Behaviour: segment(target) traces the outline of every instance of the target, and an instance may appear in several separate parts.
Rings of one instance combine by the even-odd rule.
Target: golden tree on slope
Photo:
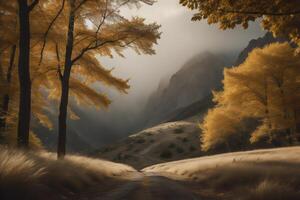
[[[209,24],[218,24],[221,29],[235,28],[237,25],[241,25],[247,29],[249,22],[261,19],[261,24],[263,28],[271,32],[276,36],[284,36],[291,39],[296,43],[300,44],[300,2],[293,0],[275,0],[277,1],[269,0],[237,0],[233,1],[229,0],[180,0],[180,3],[192,10],[197,10],[192,20],[199,20],[206,19]]]
[[[160,35],[158,31],[159,27],[157,24],[145,24],[144,19],[136,17],[129,20],[120,15],[119,9],[123,6],[137,5],[141,2],[137,0],[115,0],[115,1],[101,0],[85,1],[71,0],[61,4],[62,11],[58,16],[49,31],[42,47],[41,58],[41,64],[44,65],[49,60],[56,61],[57,70],[46,76],[48,83],[46,84],[52,98],[59,99],[60,103],[59,112],[59,128],[58,157],[62,158],[65,154],[66,134],[66,123],[69,92],[81,103],[96,105],[98,107],[106,107],[110,104],[110,100],[103,94],[97,92],[91,85],[97,82],[101,82],[109,86],[111,86],[124,93],[129,88],[128,81],[117,78],[112,75],[110,70],[105,69],[95,56],[108,56],[112,57],[114,52],[121,56],[123,51],[127,48],[131,48],[140,54],[154,54],[153,46],[156,42]],[[153,1],[142,1],[150,4]],[[60,5],[53,2],[53,6]],[[58,75],[59,79],[55,79]],[[43,31],[36,31],[40,33]]]
[[[290,143],[294,140],[299,139],[296,132],[296,127],[300,120],[299,115],[300,111],[298,102],[300,101],[300,84],[299,80],[300,76],[300,58],[295,53],[294,49],[287,43],[280,44],[276,43],[261,49],[256,49],[251,52],[245,62],[239,66],[224,70],[224,90],[214,94],[217,107],[210,111],[206,117],[202,126],[203,134],[203,148],[206,149],[212,148],[219,143],[226,141],[229,135],[235,134],[239,132],[242,125],[242,119],[248,118],[252,118],[260,120],[260,124],[252,134],[251,142],[257,141],[263,137],[267,137],[271,143],[275,139],[281,139],[286,138]],[[215,120],[222,115],[223,120]]]

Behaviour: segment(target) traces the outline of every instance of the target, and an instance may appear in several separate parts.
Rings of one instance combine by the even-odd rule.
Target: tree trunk
[[[6,116],[8,112],[9,104],[9,102],[10,98],[8,93],[6,94],[5,94],[3,98],[2,109],[2,114],[0,120],[0,129],[3,131],[5,131],[6,127]],[[8,91],[9,90],[11,82],[12,71],[14,63],[16,49],[16,45],[13,45],[12,48],[9,65],[8,68],[6,76],[6,86],[8,87]]]
[[[27,0],[18,0],[19,10],[19,34],[20,32],[19,41],[19,57],[18,70],[20,89],[19,105],[18,128],[18,146],[24,148],[28,148],[29,138],[29,134],[31,111],[31,91],[30,68],[29,64],[30,48],[30,33],[29,14],[30,10],[27,4]]]
[[[74,0],[70,0],[70,5],[69,22],[67,40],[65,55],[65,66],[63,74],[61,78],[61,95],[59,111],[59,125],[58,138],[57,155],[59,159],[63,159],[66,153],[66,142],[67,136],[66,138],[67,118],[68,97],[69,95],[69,81],[71,72],[72,64],[72,53],[73,49],[74,33],[74,22],[75,18],[74,7]]]
[[[272,133],[271,134],[272,124],[270,114],[269,105],[268,88],[268,83],[266,77],[264,77],[264,86],[265,102],[265,117],[267,121],[268,131],[269,139],[269,143],[273,144],[274,140]]]
[[[69,90],[69,78],[66,77],[68,76],[63,76],[62,80],[61,81],[61,87],[62,87],[61,91],[61,95],[59,111],[59,123],[58,128],[59,126],[58,139],[57,154],[58,158],[63,159],[66,153],[66,128],[68,100]]]

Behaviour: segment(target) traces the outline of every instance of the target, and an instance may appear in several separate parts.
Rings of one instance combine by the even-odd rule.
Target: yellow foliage
[[[291,39],[294,43],[300,44],[300,29],[299,31],[300,17],[299,2],[294,0],[279,0],[275,1],[271,0],[237,0],[233,1],[223,0],[180,0],[180,3],[184,6],[196,11],[196,12],[191,20],[201,20],[206,19],[209,24],[218,24],[221,30],[222,29],[234,28],[239,25],[243,26],[244,28],[248,28],[249,22],[259,19],[263,28],[271,32],[276,36],[284,36]]]
[[[222,144],[226,143],[226,142],[230,136],[236,133],[241,127],[240,121],[241,119],[238,115],[239,113],[230,109],[230,108],[222,106],[223,107],[217,107],[213,109],[209,110],[209,111],[203,122],[200,126],[202,130],[202,140],[201,138],[202,145],[202,149],[204,150],[208,150],[213,147],[219,145],[217,144]]]
[[[98,92],[93,85],[101,83],[114,88],[123,93],[127,93],[129,87],[128,80],[123,80],[112,75],[112,70],[103,67],[98,59],[102,56],[107,56],[111,57],[115,54],[123,56],[122,52],[128,47],[140,54],[154,54],[153,46],[160,37],[159,27],[156,23],[146,24],[144,18],[134,17],[128,20],[119,13],[122,6],[140,6],[141,2],[149,4],[154,3],[154,0],[134,0],[124,1],[114,0],[110,1],[104,0],[95,0],[82,2],[78,0],[74,0],[75,6],[75,28],[73,33],[74,37],[72,57],[72,66],[70,82],[70,94],[78,104],[99,107],[107,107],[111,102],[106,95]],[[68,39],[67,37],[69,21],[69,15],[71,7],[69,1],[53,0],[40,0],[37,6],[30,13],[31,44],[30,53],[30,71],[32,86],[32,116],[45,127],[52,129],[53,125],[47,114],[51,109],[49,105],[49,100],[59,100],[61,93],[61,77],[64,73],[65,67],[65,50]],[[5,95],[9,95],[9,108],[6,114],[1,112],[1,118],[6,118],[6,132],[14,138],[16,125],[18,120],[17,116],[19,104],[19,89],[16,63],[18,56],[18,40],[19,36],[18,27],[18,5],[16,0],[0,2],[0,100],[2,101]],[[10,82],[6,81],[11,54],[10,50],[12,45],[16,45],[17,49],[12,68],[12,77]],[[72,119],[80,119],[70,108],[68,115]],[[32,135],[32,141],[38,141]]]
[[[203,148],[207,150],[217,144],[226,141],[228,135],[235,134],[240,131],[235,127],[241,127],[242,123],[242,119],[253,118],[261,121],[261,125],[252,133],[251,142],[255,142],[266,136],[271,140],[276,137],[276,133],[287,131],[294,135],[297,124],[300,122],[299,114],[300,110],[299,108],[300,94],[299,90],[300,86],[298,81],[300,76],[300,57],[295,53],[295,49],[291,47],[288,43],[274,43],[262,49],[256,49],[251,52],[245,62],[238,66],[224,70],[223,91],[214,93],[214,100],[217,104],[216,108],[210,111],[205,118],[202,126],[203,134]]]

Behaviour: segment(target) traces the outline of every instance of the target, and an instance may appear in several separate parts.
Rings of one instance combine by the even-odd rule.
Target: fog
[[[94,110],[94,108],[79,108],[84,115],[81,121],[72,124],[80,131],[80,135],[85,135],[90,142],[97,146],[104,143],[108,143],[137,130],[139,127],[136,123],[138,115],[151,93],[157,88],[158,84],[161,79],[166,79],[178,70],[188,59],[201,52],[206,51],[210,51],[214,53],[223,53],[237,56],[240,51],[247,46],[249,40],[263,35],[264,33],[257,23],[252,23],[247,31],[240,28],[225,31],[219,30],[217,26],[213,25],[208,25],[206,21],[196,22],[191,22],[192,12],[186,8],[179,5],[178,1],[168,0],[161,0],[152,6],[144,5],[139,9],[131,8],[124,8],[120,11],[127,17],[138,16],[146,18],[146,23],[156,22],[161,25],[161,38],[155,47],[156,55],[138,55],[132,50],[126,50],[124,59],[116,56],[112,59],[107,57],[100,57],[99,59],[102,64],[108,68],[114,67],[113,75],[126,79],[130,78],[130,83],[131,87],[127,95],[120,94],[113,89],[103,87],[101,84],[97,85],[100,91],[108,92],[108,96],[114,101],[108,110]],[[87,127],[84,123],[88,121],[93,129]]]

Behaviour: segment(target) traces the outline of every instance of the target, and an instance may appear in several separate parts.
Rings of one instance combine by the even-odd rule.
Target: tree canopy
[[[180,0],[180,3],[192,10],[196,11],[192,19],[196,21],[205,19],[210,24],[218,24],[221,29],[235,28],[237,25],[241,25],[245,28],[247,28],[250,22],[259,19],[263,28],[271,32],[276,36],[283,36],[289,38],[294,42],[298,44],[300,43],[300,8],[299,10],[300,3],[299,1],[289,0],[276,0],[278,1],[268,0],[264,1],[258,0],[234,0],[236,1],[228,0]]]
[[[220,144],[228,142],[230,137],[242,132],[244,125],[244,120],[250,118],[258,120],[259,124],[251,134],[250,142],[256,142],[265,138],[269,142],[273,142],[277,140],[291,142],[299,139],[296,130],[297,125],[300,121],[299,115],[300,111],[299,103],[300,99],[300,67],[300,60],[299,56],[295,54],[295,50],[287,43],[274,43],[262,49],[256,49],[251,52],[245,62],[236,67],[230,68],[224,70],[223,91],[214,93],[214,99],[218,106],[209,111],[202,125],[203,135],[202,141],[204,150],[210,149]]]

